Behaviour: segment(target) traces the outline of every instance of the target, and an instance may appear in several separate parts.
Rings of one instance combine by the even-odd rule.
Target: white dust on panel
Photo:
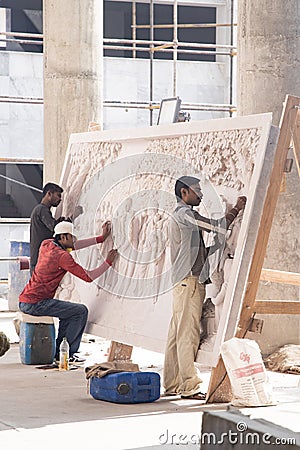
[[[119,156],[122,147],[121,143],[114,142],[112,143],[107,143],[97,142],[95,143],[75,143],[71,145],[68,157],[69,157],[69,175],[64,185],[65,193],[64,192],[63,213],[65,217],[72,217],[76,206],[78,204],[78,199],[84,185],[106,164],[115,160]]]
[[[147,147],[146,152],[164,153],[170,154],[187,161],[195,168],[198,173],[205,174],[210,181],[216,186],[227,186],[236,190],[234,191],[248,190],[255,162],[256,153],[261,135],[261,129],[257,128],[250,129],[209,132],[190,135],[185,135],[180,137],[155,140]]]

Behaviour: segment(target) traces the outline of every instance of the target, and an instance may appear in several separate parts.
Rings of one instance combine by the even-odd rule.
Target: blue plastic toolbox
[[[22,363],[30,365],[37,364],[39,365],[52,364],[54,359],[56,346],[55,331],[54,324],[32,323],[21,322],[20,327],[20,337],[19,348],[21,360]]]
[[[92,377],[90,381],[90,393],[92,397],[98,400],[102,400],[117,403],[137,403],[152,402],[156,400],[160,397],[160,374],[153,372],[120,372],[118,373],[112,373],[100,378],[98,377]]]

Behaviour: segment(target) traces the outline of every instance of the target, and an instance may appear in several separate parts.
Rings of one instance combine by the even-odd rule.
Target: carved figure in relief
[[[225,297],[227,291],[230,274],[238,238],[242,220],[242,213],[240,213],[234,221],[231,227],[231,232],[229,237],[226,241],[226,245],[223,254],[223,256],[220,262],[219,271],[222,271],[223,275],[222,279],[222,283],[217,294],[211,299],[215,307],[215,330],[217,331],[223,307],[223,304]]]
[[[143,218],[137,212],[131,197],[127,197],[118,209],[113,221],[113,230],[115,243],[119,247],[120,255],[120,259],[118,268],[120,276],[117,277],[115,290],[119,295],[124,296],[132,286],[135,267],[135,263],[138,251],[138,245],[140,232],[143,222]]]
[[[209,232],[219,232],[226,233],[226,229],[220,230],[220,220],[209,219],[194,211],[192,207],[199,206],[203,196],[199,182],[200,180],[194,177],[185,176],[178,179],[175,184],[175,192],[178,202],[173,215],[170,240],[171,244],[171,256],[173,264],[173,314],[171,319],[166,347],[164,369],[164,385],[166,395],[180,394],[184,398],[190,398],[198,400],[205,400],[205,395],[200,392],[201,381],[194,365],[195,358],[198,350],[200,339],[200,321],[203,302],[205,298],[205,284],[210,282],[206,263],[208,250],[205,246],[202,234],[203,230]],[[235,206],[226,215],[223,221],[228,228],[239,212],[244,209],[246,202],[246,197],[239,197]]]
[[[260,138],[260,128],[253,128],[255,129],[216,131],[193,134],[179,137],[165,138],[159,140],[155,139],[148,146],[146,151],[149,152],[170,154],[189,162],[199,174],[205,169],[208,177],[213,184],[217,186],[227,186],[232,188],[239,192],[244,189],[247,191],[253,171],[255,158]]]
[[[159,293],[164,291],[167,287],[167,285],[163,286],[164,279],[163,273],[167,270],[166,261],[168,248],[169,244],[168,235],[168,215],[161,212],[157,209],[156,213],[153,216],[153,225],[151,234],[149,237],[151,245],[150,262],[148,266],[147,273],[147,278],[152,279],[154,293],[155,291],[157,296]]]
[[[162,227],[161,217],[159,210],[158,203],[152,200],[152,206],[144,213],[147,215],[141,235],[141,245],[139,246],[140,256],[138,263],[139,267],[137,272],[140,280],[141,279],[139,292],[143,296],[142,286],[143,288],[143,279],[146,279],[152,283],[152,291],[158,293],[159,277],[163,270],[164,256],[164,250],[162,247],[162,241],[160,244],[161,236],[161,225]]]
[[[225,296],[227,292],[229,280],[239,233],[241,225],[243,213],[241,211],[230,226],[230,234],[226,241],[225,247],[216,270],[212,273],[211,278],[212,284],[207,287],[207,298],[205,302],[206,310],[202,317],[201,324],[202,328],[201,337],[200,349],[208,350],[213,346],[215,335],[217,332],[223,308]]]

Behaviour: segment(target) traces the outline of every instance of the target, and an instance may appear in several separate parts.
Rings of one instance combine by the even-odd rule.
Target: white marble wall
[[[43,158],[43,106],[36,104],[4,103],[0,103],[0,157],[29,158]],[[0,96],[6,96],[29,97],[42,97],[43,80],[42,75],[42,55],[29,53],[9,52],[0,52]]]
[[[30,104],[0,103],[0,157],[43,158],[43,105]],[[177,63],[178,96],[185,102],[214,103],[228,103],[228,90],[226,76],[226,65],[222,63],[194,62],[181,61]],[[147,102],[149,98],[149,79],[150,69],[148,60],[136,59],[104,58],[104,100],[113,101],[132,101]],[[43,54],[12,52],[0,52],[0,96],[43,97]],[[136,109],[110,108],[104,107],[104,129],[111,129],[149,125],[150,114],[148,110]],[[154,61],[154,101],[160,102],[162,98],[173,97],[173,61]],[[197,120],[226,117],[228,113],[204,112],[191,111],[192,120]],[[153,117],[156,124],[158,112],[155,110]]]
[[[228,102],[226,75],[226,65],[222,63],[179,61],[177,65],[177,94],[183,102],[196,103],[215,103],[219,104]],[[121,64],[119,58],[105,58],[104,71],[104,99],[110,101],[147,101],[150,97],[149,91],[150,81],[150,68],[148,60],[138,59],[123,59]],[[104,108],[104,128],[109,129],[149,125],[150,111],[140,109],[128,109]],[[153,101],[159,102],[164,98],[173,97],[173,61],[155,60],[153,69],[154,89]],[[203,112],[191,111],[192,120],[198,120],[225,117],[229,117],[227,113],[213,112]],[[153,124],[157,122],[158,111],[153,112]]]

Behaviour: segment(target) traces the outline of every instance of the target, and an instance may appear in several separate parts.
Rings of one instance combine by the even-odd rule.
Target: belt
[[[195,275],[190,272],[185,278],[195,278],[199,279],[199,275]]]
[[[195,277],[199,278],[200,274],[198,275],[193,274],[191,270],[187,275],[187,277]]]

